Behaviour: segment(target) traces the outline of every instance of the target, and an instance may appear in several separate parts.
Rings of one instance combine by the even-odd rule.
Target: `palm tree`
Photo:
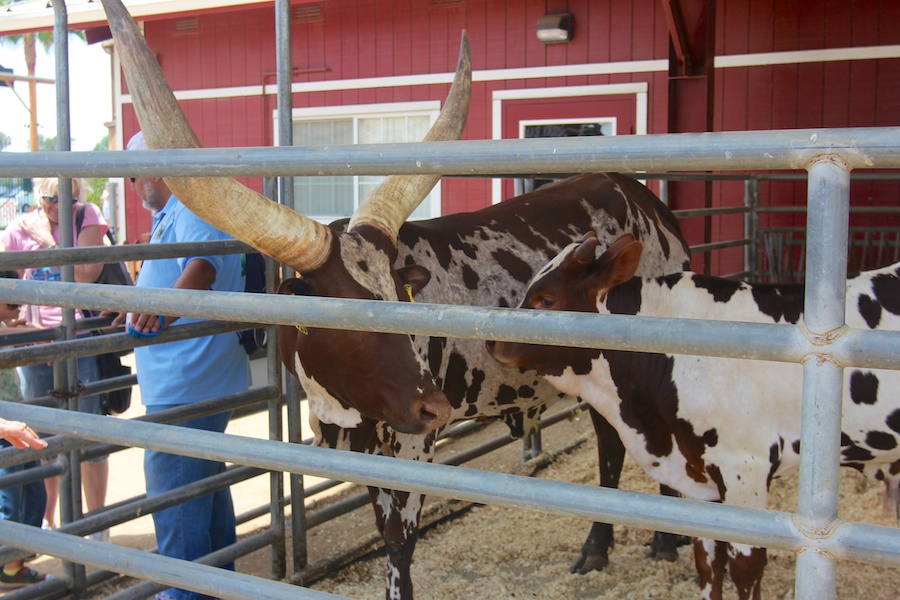
[[[21,41],[23,42],[27,71],[29,78],[28,82],[30,103],[30,150],[35,153],[39,148],[37,128],[36,83],[34,79],[36,70],[36,42],[40,42],[45,51],[49,50],[54,40],[53,30],[44,32],[30,33],[0,37],[0,42],[15,46]],[[21,0],[0,0],[0,6],[11,4]],[[83,31],[70,32],[84,40],[86,39]]]

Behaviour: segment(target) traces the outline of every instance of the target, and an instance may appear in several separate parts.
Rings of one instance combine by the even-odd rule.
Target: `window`
[[[520,121],[520,137],[528,139],[535,138],[564,137],[599,136],[607,136],[616,135],[616,117],[604,117],[593,119],[525,121]],[[567,174],[558,174],[539,178],[534,177],[517,180],[516,185],[516,194],[531,192],[548,183],[564,178]]]
[[[314,146],[414,142],[422,140],[439,114],[439,102],[424,102],[381,105],[298,109],[293,110],[293,145],[298,146]],[[356,207],[374,190],[384,178],[376,176],[318,176],[294,178],[295,207],[303,214],[326,223],[338,218],[351,216]],[[431,218],[440,214],[440,186],[438,185],[411,215],[410,219]]]

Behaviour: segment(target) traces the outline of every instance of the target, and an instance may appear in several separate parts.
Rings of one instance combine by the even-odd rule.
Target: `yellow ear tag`
[[[295,325],[295,328],[299,331],[305,335],[308,335],[308,331],[304,326],[300,325]],[[290,296],[295,296],[296,294],[291,293]]]
[[[408,295],[410,302],[415,303],[415,301],[413,295],[412,286],[409,284],[404,284],[404,288]]]

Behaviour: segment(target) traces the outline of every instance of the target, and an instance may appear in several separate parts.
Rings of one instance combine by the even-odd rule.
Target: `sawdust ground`
[[[418,598],[448,600],[541,598],[546,600],[592,598],[636,599],[641,598],[696,599],[698,595],[691,547],[682,547],[675,563],[645,559],[650,532],[628,527],[616,527],[616,543],[609,568],[582,576],[567,572],[591,525],[587,521],[520,510],[428,498],[423,533],[416,550],[412,572]],[[309,568],[294,572],[288,553],[288,578],[291,582],[354,599],[382,598],[384,594],[384,558],[370,506],[365,506],[333,522],[312,529],[308,534]],[[584,415],[544,430],[544,456],[522,466],[520,442],[514,443],[467,465],[479,469],[515,472],[592,485],[596,483],[596,447],[589,418]],[[838,598],[895,599],[900,585],[900,569],[857,563],[838,564]],[[882,512],[882,487],[868,482],[854,470],[842,469],[840,518],[884,525],[894,525]],[[143,492],[142,451],[134,448],[112,456],[109,504]],[[795,557],[787,552],[771,551],[763,585],[763,598],[793,599]],[[145,550],[155,546],[151,518],[144,517],[112,529],[112,543]],[[260,477],[232,488],[238,514],[268,503],[268,477]],[[270,549],[266,548],[237,561],[237,571],[265,578],[272,577]],[[796,479],[774,482],[771,508],[793,511],[796,504]],[[628,459],[622,479],[624,489],[654,493],[658,486]],[[439,450],[439,458],[505,432],[505,426],[496,423],[458,443],[450,443]],[[258,437],[266,436],[265,414],[234,421],[227,432]],[[135,579],[120,577],[88,591],[86,599],[99,599],[135,584]],[[32,563],[36,568],[54,574],[62,573],[61,561],[44,555]],[[314,502],[322,505],[361,490],[346,483],[329,497]],[[259,518],[239,527],[239,536],[249,535],[266,526],[267,518]],[[138,402],[126,417],[143,413]],[[551,454],[559,454],[546,468],[540,467]],[[346,565],[339,569],[331,565],[335,556]],[[290,530],[286,536],[290,553]]]

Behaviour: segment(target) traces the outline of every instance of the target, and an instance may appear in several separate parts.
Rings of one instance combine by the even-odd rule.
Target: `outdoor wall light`
[[[558,43],[564,43],[570,41],[572,36],[572,18],[570,14],[566,13],[545,15],[538,19],[536,32],[538,40],[545,44]]]

